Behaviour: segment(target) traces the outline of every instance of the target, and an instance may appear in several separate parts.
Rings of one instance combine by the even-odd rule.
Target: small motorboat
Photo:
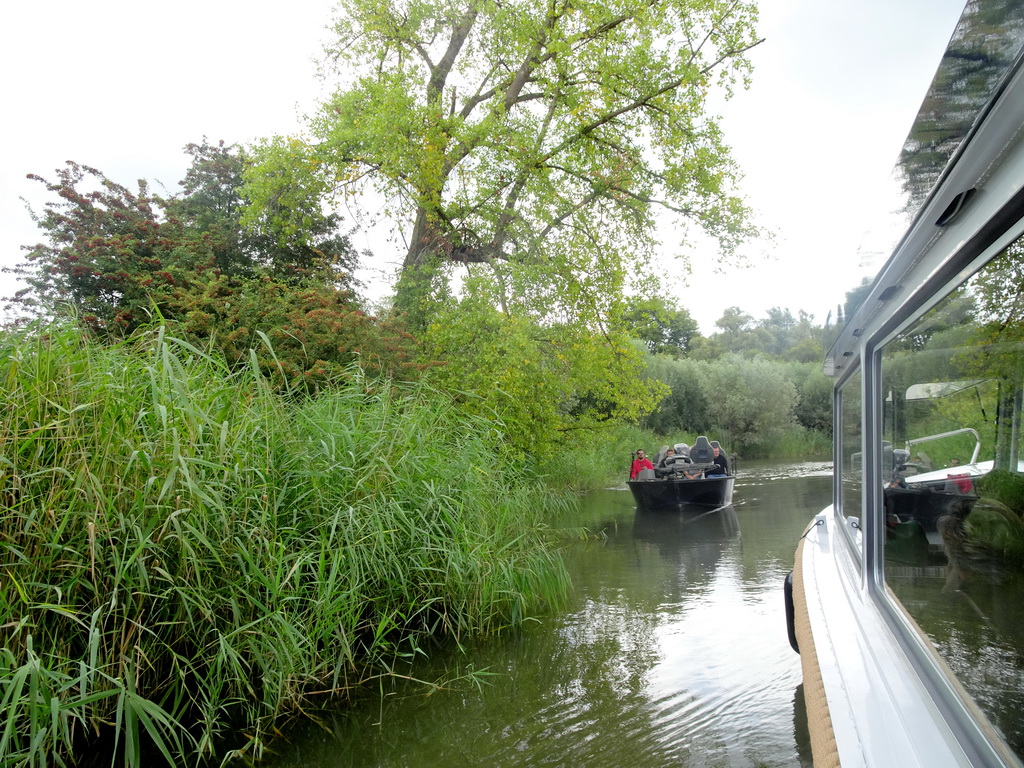
[[[732,503],[735,478],[734,468],[730,463],[728,473],[719,473],[721,468],[715,462],[715,448],[705,436],[699,436],[686,456],[678,456],[662,468],[641,470],[634,479],[629,480],[627,484],[632,493],[638,509],[649,511],[685,512],[691,506],[706,508],[725,506]]]
[[[911,522],[919,525],[933,545],[942,545],[937,531],[940,518],[951,516],[963,522],[979,498],[974,487],[974,480],[992,471],[993,461],[978,462],[982,441],[977,431],[970,427],[908,441],[906,449],[889,450],[887,446],[882,449],[888,463],[890,454],[893,468],[892,477],[883,490],[884,506],[887,524],[891,529],[895,526]],[[956,463],[937,469],[911,461],[911,447],[931,441],[937,441],[969,434],[973,438],[974,446],[967,466]]]

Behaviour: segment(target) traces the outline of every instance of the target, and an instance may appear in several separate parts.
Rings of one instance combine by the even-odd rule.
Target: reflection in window
[[[1024,610],[1024,466],[1019,462],[1022,377],[1024,373],[1024,249],[1019,241],[887,345],[883,353],[882,381],[885,400],[883,411],[886,534],[885,580],[1018,755],[1024,750]]]
[[[860,517],[862,500],[861,487],[862,452],[861,437],[861,413],[862,409],[861,374],[857,373],[846,382],[842,389],[841,433],[842,437],[841,448],[842,453],[840,515],[844,517]]]

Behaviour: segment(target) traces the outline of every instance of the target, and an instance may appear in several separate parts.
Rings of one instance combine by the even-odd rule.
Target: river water
[[[321,725],[293,727],[274,747],[276,754],[260,764],[269,768],[524,766],[650,767],[673,766],[742,767],[811,766],[809,741],[805,732],[799,658],[787,642],[782,583],[792,566],[797,540],[810,518],[831,501],[831,463],[741,463],[733,506],[695,519],[638,513],[625,485],[586,496],[576,524],[600,535],[569,547],[568,562],[575,590],[565,610],[498,637],[485,639],[416,663],[412,673],[418,680],[433,681],[474,672],[483,674],[479,683],[466,679],[442,688],[413,681],[390,682],[347,709],[321,717]]]

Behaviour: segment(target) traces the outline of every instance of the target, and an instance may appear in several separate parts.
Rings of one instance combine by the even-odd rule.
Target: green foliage
[[[18,296],[21,303],[47,315],[70,314],[104,337],[124,337],[157,317],[169,321],[182,319],[199,299],[212,293],[244,293],[250,281],[264,278],[293,285],[314,279],[339,291],[351,286],[355,257],[347,240],[336,233],[338,217],[322,215],[309,221],[303,239],[289,238],[270,228],[245,230],[241,227],[239,187],[246,157],[240,150],[222,145],[214,147],[205,142],[185,148],[194,160],[182,184],[185,192],[179,197],[163,198],[150,194],[147,182],[139,180],[137,193],[109,179],[97,170],[69,161],[53,183],[34,175],[55,197],[34,219],[48,240],[27,249],[27,261],[13,270],[30,286]]]
[[[426,329],[433,317],[434,308],[445,303],[453,300],[450,269],[436,259],[430,258],[412,268],[403,271],[396,287],[396,294],[393,304],[393,312],[401,317],[404,323],[416,332],[421,332]]]
[[[340,5],[333,54],[343,71],[344,83],[308,124],[309,140],[279,138],[263,143],[245,189],[257,216],[271,215],[288,231],[304,231],[309,214],[371,188],[387,202],[387,216],[408,226],[410,234],[403,267],[408,272],[429,261],[481,265],[503,281],[507,264],[531,265],[539,285],[552,290],[551,274],[564,274],[582,252],[589,263],[595,255],[621,263],[655,243],[655,210],[674,216],[676,243],[684,243],[688,224],[715,238],[726,252],[754,233],[748,209],[735,192],[739,175],[715,120],[706,113],[705,100],[716,86],[727,95],[750,74],[745,52],[755,45],[756,6],[746,2],[674,0],[654,5],[633,0],[577,6],[422,3],[414,8],[399,8],[364,0],[347,0]]]
[[[985,496],[972,507],[971,512],[963,524],[968,536],[970,553],[997,557],[1019,566],[1024,564],[1024,523],[1018,510],[1012,509],[994,498]]]
[[[142,766],[157,751],[172,765],[196,765],[233,746],[258,758],[277,717],[336,697],[381,674],[434,637],[460,637],[513,624],[565,594],[565,570],[548,545],[543,519],[571,502],[552,495],[508,453],[493,420],[469,416],[436,390],[349,375],[347,385],[296,403],[275,396],[256,370],[230,372],[219,360],[157,330],[131,344],[98,346],[73,326],[51,326],[0,336],[0,543],[5,567],[0,572],[0,695],[3,699],[0,763],[7,765],[69,765],[108,735],[117,765]]]
[[[769,309],[766,318],[758,320],[734,305],[725,309],[715,325],[722,330],[706,339],[700,339],[694,344],[692,356],[698,359],[713,360],[729,353],[739,353],[751,356],[765,356],[775,359],[799,362],[818,362],[823,358],[824,352],[821,328],[813,325],[813,317],[800,309],[796,319],[789,310],[776,307]]]
[[[572,445],[547,457],[539,463],[538,470],[552,487],[586,491],[620,483],[628,476],[632,459],[631,454],[637,447],[653,446],[662,441],[660,437],[647,430],[626,424],[620,424],[582,436]]]
[[[475,295],[439,309],[423,338],[427,356],[443,363],[431,371],[431,382],[450,391],[462,393],[463,407],[472,413],[495,416],[509,428],[506,438],[520,453],[544,458],[586,435],[589,431],[636,419],[656,404],[665,391],[655,382],[641,378],[642,356],[619,335],[590,333],[578,325],[542,325],[520,316],[507,316],[492,308],[488,301]]]
[[[847,291],[845,295],[845,301],[843,307],[846,318],[852,318],[855,313],[867,297],[873,284],[871,278],[863,278],[859,285]],[[842,315],[840,315],[839,320],[841,326]]]
[[[813,363],[820,371],[823,357],[825,352],[822,337],[822,329],[813,327],[814,335],[800,339],[782,352],[783,359],[789,360],[800,363]]]
[[[702,377],[705,367],[698,362],[690,360],[677,360],[664,356],[652,356],[647,358],[647,374],[667,386],[671,391],[643,421],[645,427],[661,435],[669,435],[685,432],[700,434],[710,431],[712,426],[712,415],[709,406],[709,395],[702,383]]]
[[[794,413],[797,421],[801,426],[830,438],[833,430],[833,381],[822,373],[821,365],[816,362],[791,367],[791,378],[797,391],[797,402],[794,408]]]
[[[728,345],[734,345],[742,334],[748,332],[752,329],[754,321],[753,317],[736,306],[732,306],[725,309],[722,315],[715,323],[716,327],[720,328],[724,337],[723,341]]]
[[[667,355],[650,355],[647,359],[647,374],[667,386],[670,392],[641,423],[659,435],[670,436],[673,443],[677,434],[725,434],[733,450],[742,450],[745,455],[819,455],[827,452],[827,442],[832,432],[832,381],[821,372],[822,329],[812,323],[813,318],[801,310],[796,318],[787,310],[774,308],[760,321],[737,307],[728,307],[716,324],[720,331],[707,337],[694,336],[686,358],[676,359]]]
[[[342,376],[357,361],[369,374],[383,373],[405,379],[417,377],[421,366],[415,362],[415,341],[396,321],[378,321],[362,312],[351,290],[355,255],[347,239],[337,233],[338,216],[308,215],[301,235],[276,229],[269,215],[250,229],[241,227],[240,183],[247,158],[240,149],[205,143],[186,147],[193,160],[184,180],[182,195],[165,199],[150,195],[143,180],[137,194],[107,179],[97,170],[69,163],[54,183],[42,181],[57,197],[36,220],[49,239],[29,250],[28,260],[18,271],[30,285],[22,300],[49,314],[75,317],[100,338],[112,340],[128,337],[156,319],[173,324],[194,343],[216,347],[232,367],[250,365],[250,350],[256,348],[261,369],[280,386],[314,391]],[[263,339],[269,339],[275,352],[270,352]]]
[[[336,214],[326,215],[319,211],[306,217],[302,231],[294,233],[281,230],[270,215],[261,216],[249,227],[240,224],[244,201],[241,195],[244,171],[251,161],[243,149],[220,142],[216,147],[204,140],[202,144],[188,144],[184,150],[193,158],[182,184],[182,194],[164,201],[168,216],[182,221],[192,232],[199,233],[211,246],[215,259],[214,265],[221,273],[233,276],[252,277],[262,273],[280,281],[297,282],[313,279],[343,289],[353,289],[357,256],[347,237],[337,232],[342,219]]]
[[[201,294],[190,297],[177,329],[193,341],[213,345],[232,368],[248,366],[254,360],[276,389],[314,393],[350,376],[355,363],[369,375],[384,375],[403,380],[416,380],[427,365],[418,361],[419,345],[398,320],[369,317],[354,303],[351,294],[313,280],[291,283],[264,276],[242,281],[221,276]]]
[[[993,499],[1004,505],[1015,513],[1019,517],[1024,517],[1024,476],[1017,472],[996,469],[981,477],[975,484],[976,492],[985,497]]]
[[[990,263],[974,280],[971,293],[976,305],[977,323],[972,326],[971,356],[959,355],[958,362],[972,377],[981,374],[997,376],[1009,382],[1019,381],[1022,364],[1021,343],[1024,339],[1024,312],[1020,300],[1024,285],[1024,261],[1021,257],[1024,246],[1018,241]]]
[[[824,354],[821,342],[820,331],[812,325],[813,318],[801,309],[795,319],[789,310],[775,307],[768,310],[768,316],[758,324],[769,334],[771,340],[763,351],[771,355],[800,362],[819,362]]]
[[[814,458],[823,459],[831,457],[832,453],[832,441],[829,435],[823,432],[797,427],[786,431],[778,438],[770,443],[763,443],[746,446],[743,450],[743,458],[762,458],[775,460],[788,458],[805,460]]]
[[[715,424],[721,431],[722,443],[735,446],[769,445],[781,437],[793,425],[793,411],[796,404],[796,389],[780,365],[766,360],[745,361],[737,355],[728,355],[713,365],[705,365],[703,380]]]
[[[631,300],[622,316],[623,325],[629,335],[644,342],[651,355],[667,354],[677,357],[687,354],[693,339],[700,336],[698,324],[684,308],[675,307],[668,301],[660,297]]]
[[[681,433],[717,435],[719,440],[733,452],[774,455],[773,447],[786,436],[805,429],[795,418],[801,392],[794,380],[792,365],[760,358],[748,360],[732,353],[714,361],[674,360],[665,357],[648,359],[648,374],[672,389],[658,409],[643,422],[659,434],[674,436]]]

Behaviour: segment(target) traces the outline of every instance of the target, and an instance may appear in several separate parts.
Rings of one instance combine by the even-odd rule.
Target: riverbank
[[[608,488],[586,494],[563,524],[594,533],[563,548],[574,588],[564,607],[520,629],[446,648],[409,662],[407,677],[387,680],[349,705],[318,713],[316,721],[295,721],[270,748],[259,768],[294,768],[488,766],[535,768],[555,766],[674,768],[730,767],[811,768],[798,656],[788,644],[781,586],[790,567],[795,545],[812,514],[831,501],[831,462],[750,462],[737,483],[737,506],[685,521],[674,514],[638,514],[627,488]],[[481,684],[460,681],[439,685],[454,675],[485,672]]]
[[[341,697],[440,636],[458,639],[499,629],[561,600],[569,584],[563,563],[552,547],[545,520],[574,503],[571,494],[556,494],[522,464],[504,454],[492,424],[467,416],[430,388],[363,379],[358,372],[315,400],[281,397],[267,390],[258,371],[228,372],[217,360],[159,330],[129,345],[106,347],[90,344],[73,328],[5,335],[0,342],[0,419],[3,568],[0,595],[0,684],[4,705],[0,763],[70,761],[101,741],[127,766],[151,765],[155,755],[180,766],[236,748],[258,758],[270,728],[285,714]]]

